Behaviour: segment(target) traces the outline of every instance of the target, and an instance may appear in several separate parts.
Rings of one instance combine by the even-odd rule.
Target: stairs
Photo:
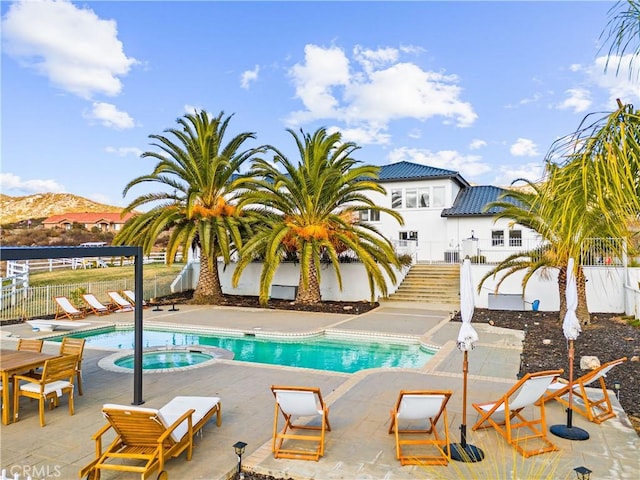
[[[451,306],[459,310],[460,298],[460,264],[422,264],[418,263],[413,265],[395,293],[386,298],[384,302],[417,302]]]

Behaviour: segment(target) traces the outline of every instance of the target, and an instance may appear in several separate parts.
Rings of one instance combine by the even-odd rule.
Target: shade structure
[[[573,375],[574,351],[574,342],[578,337],[581,331],[580,323],[577,317],[576,312],[578,301],[574,258],[568,258],[567,269],[566,291],[565,291],[567,311],[563,320],[563,333],[568,342],[569,378],[569,394],[567,413],[567,420],[566,424],[554,425],[550,427],[551,433],[562,438],[573,440],[585,440],[589,438],[588,432],[572,425]]]
[[[464,353],[463,366],[463,403],[461,431],[461,442],[456,444],[450,444],[449,448],[452,459],[465,462],[476,462],[481,461],[484,457],[484,453],[478,448],[467,443],[466,434],[466,415],[467,393],[468,359],[468,351],[474,348],[475,343],[479,340],[478,335],[471,323],[475,308],[474,295],[474,288],[471,271],[471,262],[467,257],[463,262],[461,270],[460,291],[460,313],[462,321],[457,340],[457,346]]]

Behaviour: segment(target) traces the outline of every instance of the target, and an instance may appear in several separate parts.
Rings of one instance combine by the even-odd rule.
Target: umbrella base
[[[484,452],[480,449],[472,445],[467,444],[463,446],[460,442],[455,444],[449,444],[448,448],[450,453],[453,460],[463,462],[470,463],[481,462],[484,458]]]
[[[563,425],[554,425],[550,427],[551,433],[557,436],[565,439],[572,440],[581,441],[589,439],[589,433],[582,429],[577,427],[572,426],[570,427],[566,425],[562,424]]]

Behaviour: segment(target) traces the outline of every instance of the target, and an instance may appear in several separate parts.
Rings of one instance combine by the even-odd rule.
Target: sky
[[[272,144],[294,161],[299,158],[292,135],[288,131],[312,133],[323,126],[360,146],[353,156],[366,164],[383,165],[404,160],[454,170],[472,184],[506,186],[518,178],[541,179],[545,156],[555,140],[576,131],[586,115],[615,111],[617,97],[625,103],[640,104],[639,77],[629,76],[626,59],[617,75],[615,68],[604,69],[608,47],[603,36],[614,2],[560,2],[304,1],[135,1],[18,0],[1,2],[1,143],[0,192],[14,197],[47,192],[74,193],[102,203],[124,206],[141,194],[163,190],[160,185],[147,183],[135,187],[123,198],[123,189],[133,178],[150,173],[157,162],[140,154],[155,149],[149,135],[162,135],[186,114],[205,109],[211,116],[232,115],[226,139],[243,132],[255,132],[257,138],[244,144],[246,148]]]

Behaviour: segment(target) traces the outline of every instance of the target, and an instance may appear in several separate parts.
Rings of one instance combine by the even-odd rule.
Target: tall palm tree
[[[242,271],[256,256],[264,259],[260,279],[260,303],[267,304],[270,284],[282,260],[292,258],[299,262],[300,272],[296,301],[303,304],[320,303],[321,262],[327,261],[331,263],[341,289],[342,287],[339,254],[349,249],[362,262],[366,270],[373,302],[376,286],[383,295],[388,294],[384,273],[395,283],[394,267],[400,266],[391,243],[372,225],[358,220],[359,212],[366,210],[385,212],[402,224],[402,218],[396,211],[377,206],[366,194],[370,192],[384,193],[384,189],[377,181],[378,167],[362,165],[351,156],[359,147],[351,142],[342,143],[340,133],[328,134],[325,128],[320,128],[312,135],[300,131],[300,137],[292,130],[288,130],[295,140],[300,159],[297,163],[289,159],[274,146],[266,147],[275,154],[272,162],[261,158],[254,159],[249,176],[243,185],[245,189],[242,205],[253,205],[262,217],[263,224],[243,246],[241,257],[233,276],[234,286],[238,284]]]
[[[566,287],[568,258],[559,247],[564,236],[572,234],[564,230],[555,230],[551,228],[548,220],[542,216],[539,208],[541,195],[553,192],[525,179],[518,179],[514,182],[523,181],[529,187],[525,189],[507,191],[498,200],[487,205],[486,209],[497,208],[499,213],[495,215],[495,219],[506,218],[513,222],[535,231],[540,234],[544,242],[541,247],[513,254],[504,259],[484,275],[479,282],[478,291],[489,278],[494,277],[503,272],[496,285],[496,291],[501,285],[510,275],[520,271],[525,271],[522,282],[523,290],[534,274],[538,273],[547,278],[550,278],[550,270],[558,270],[558,288],[560,303],[560,322],[566,312],[566,300],[565,295]],[[578,305],[576,313],[581,323],[586,324],[590,323],[590,317],[586,301],[586,278],[578,261],[576,277],[578,294]],[[547,197],[544,202],[555,203],[553,197]]]
[[[224,118],[223,112],[211,119],[205,110],[192,114],[188,114],[176,121],[180,127],[166,130],[173,138],[161,135],[150,135],[159,151],[146,151],[141,156],[157,159],[158,163],[151,173],[135,178],[126,185],[123,196],[133,187],[146,182],[159,183],[166,191],[145,194],[136,198],[126,207],[125,212],[130,212],[143,205],[153,205],[151,209],[132,218],[117,235],[114,244],[134,243],[142,245],[145,253],[150,252],[159,234],[166,231],[171,232],[167,248],[167,257],[170,262],[181,248],[185,257],[190,247],[197,246],[200,251],[200,273],[193,300],[197,303],[220,303],[223,297],[219,276],[217,259],[221,256],[226,264],[230,262],[232,251],[241,247],[243,230],[248,225],[236,203],[241,178],[238,174],[241,165],[256,153],[256,149],[240,150],[245,141],[256,138],[254,133],[242,133],[235,136],[227,143],[223,144],[231,116]]]

